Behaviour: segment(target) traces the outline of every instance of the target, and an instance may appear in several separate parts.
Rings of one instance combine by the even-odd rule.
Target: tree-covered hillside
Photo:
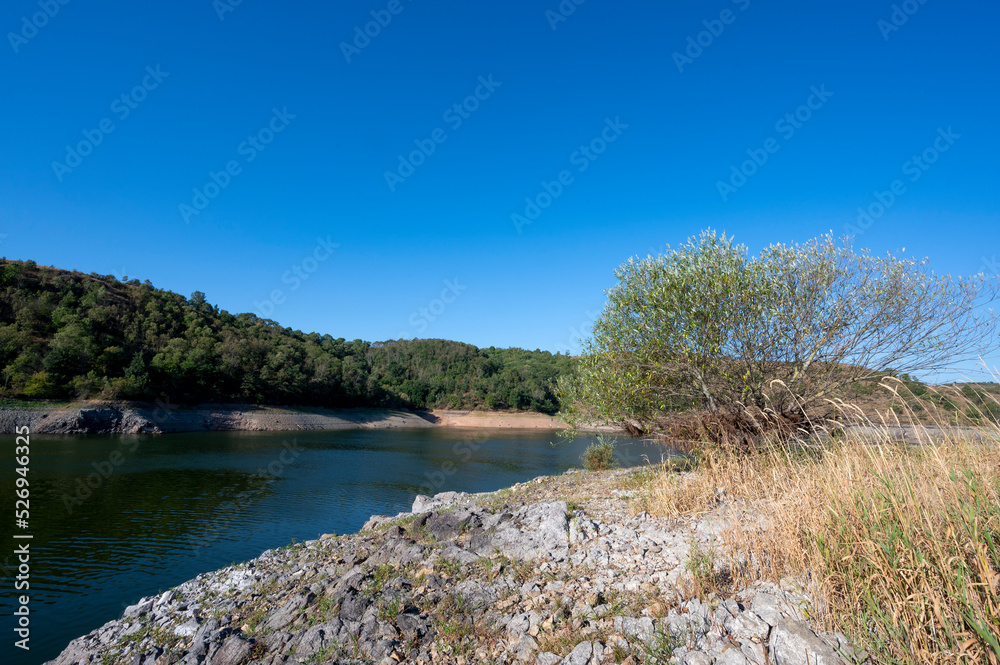
[[[233,315],[206,302],[203,293],[195,292],[190,299],[136,280],[122,282],[111,276],[87,275],[0,258],[0,397],[40,398],[169,399],[175,402],[234,401],[267,404],[293,404],[335,407],[370,406],[424,408],[477,408],[531,410],[553,413],[560,407],[554,393],[555,380],[573,366],[571,357],[544,352],[476,347],[443,340],[419,340],[372,343],[292,330],[251,313]]]

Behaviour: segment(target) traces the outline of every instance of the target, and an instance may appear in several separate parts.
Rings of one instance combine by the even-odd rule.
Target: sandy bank
[[[505,428],[532,429],[562,429],[566,427],[565,423],[558,417],[539,413],[480,411],[435,410],[430,412],[431,418],[436,425],[446,427]]]

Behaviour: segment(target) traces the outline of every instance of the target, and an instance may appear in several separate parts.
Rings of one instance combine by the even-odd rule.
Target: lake
[[[415,495],[449,491],[490,491],[580,465],[581,452],[593,439],[560,440],[554,431],[429,428],[402,430],[346,430],[323,432],[213,432],[153,436],[32,436],[30,476],[31,652],[14,648],[14,626],[16,558],[13,554],[14,435],[9,435],[9,459],[0,470],[8,509],[0,527],[0,561],[6,581],[2,594],[5,643],[0,648],[4,663],[36,665],[54,657],[72,640],[115,618],[140,597],[168,589],[203,572],[255,557],[265,550],[325,534],[356,532],[372,514],[395,514],[409,509]],[[620,464],[627,466],[659,461],[664,448],[624,441],[619,448]]]

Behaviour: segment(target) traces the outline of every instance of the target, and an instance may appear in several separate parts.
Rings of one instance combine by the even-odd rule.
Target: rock
[[[152,598],[148,599],[145,599],[134,605],[128,607],[124,610],[123,617],[126,618],[137,618],[147,613],[152,609],[154,602]]]
[[[684,665],[712,665],[712,658],[707,654],[701,651],[692,651],[694,652],[689,652],[684,656],[682,661]]]
[[[751,612],[743,612],[722,621],[726,631],[739,641],[744,640],[756,640],[761,641],[766,640],[770,631],[770,626],[756,614]]]
[[[740,650],[749,662],[758,665],[771,665],[769,660],[766,655],[763,644],[755,641],[740,641]]]
[[[562,657],[552,652],[545,652],[540,654],[535,661],[536,665],[557,665],[562,661]]]
[[[516,614],[511,618],[506,627],[508,635],[509,635],[513,638],[518,638],[529,631],[530,625],[530,621],[528,615],[524,613]]]
[[[459,502],[467,499],[471,496],[467,493],[457,492],[443,492],[431,497],[424,495],[417,495],[414,500],[411,510],[412,513],[421,513],[433,510],[441,510],[452,506]]]
[[[593,653],[593,644],[588,641],[579,643],[561,662],[561,665],[588,665]]]
[[[239,636],[231,636],[226,639],[208,661],[208,665],[242,665],[249,655],[253,647],[253,643]]]
[[[534,660],[534,655],[538,649],[538,643],[529,635],[525,634],[520,637],[519,641],[515,643],[514,649],[515,655],[515,659],[520,662],[529,662]]]
[[[369,531],[378,529],[382,525],[393,520],[395,518],[383,515],[373,515],[365,522],[360,531]],[[325,538],[326,536],[321,537]]]
[[[645,641],[649,640],[652,636],[654,632],[654,627],[653,620],[649,617],[645,617],[638,619],[631,617],[615,617],[615,629],[629,636]]]
[[[173,632],[180,637],[191,637],[195,635],[198,630],[199,625],[197,619],[192,618],[187,621],[173,628]]]
[[[764,593],[757,593],[753,598],[751,602],[751,608],[758,617],[772,627],[776,625],[788,616],[774,596]]]
[[[310,592],[297,594],[277,611],[268,618],[264,626],[273,630],[279,630],[293,621],[316,597],[314,593]]]
[[[338,635],[343,629],[343,624],[338,618],[332,621],[317,625],[310,628],[292,643],[295,649],[295,654],[306,659],[310,658],[322,650],[327,649],[336,644]]]
[[[469,565],[474,563],[480,559],[480,556],[461,547],[450,543],[440,554],[442,558],[453,561],[463,565]]]
[[[833,648],[820,638],[802,623],[792,619],[783,619],[772,629],[769,644],[769,651],[776,665],[843,665],[843,659],[835,652]]]
[[[715,665],[748,665],[748,661],[741,651],[735,648],[729,648],[716,658]]]
[[[425,636],[429,634],[430,626],[428,619],[421,615],[410,613],[404,613],[398,615],[395,619],[398,628],[406,642],[421,641]]]
[[[567,507],[564,501],[554,501],[534,504],[520,508],[507,520],[500,522],[489,536],[487,542],[472,540],[477,553],[487,557],[495,552],[500,552],[512,558],[523,560],[551,559],[557,561],[564,561],[568,556],[569,543]],[[483,525],[486,529],[488,522],[484,519]]]

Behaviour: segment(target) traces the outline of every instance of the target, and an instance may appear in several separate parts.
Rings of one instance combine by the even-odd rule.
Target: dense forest
[[[231,402],[338,407],[474,408],[528,410],[553,413],[560,407],[554,392],[556,379],[570,370],[574,362],[569,356],[517,349],[482,348],[445,340],[404,340],[373,343],[293,330],[251,313],[232,314],[208,303],[200,291],[188,298],[135,280],[124,282],[112,276],[89,275],[3,259],[0,265],[0,398],[58,399],[87,398],[134,400],[170,399],[175,402]]]

